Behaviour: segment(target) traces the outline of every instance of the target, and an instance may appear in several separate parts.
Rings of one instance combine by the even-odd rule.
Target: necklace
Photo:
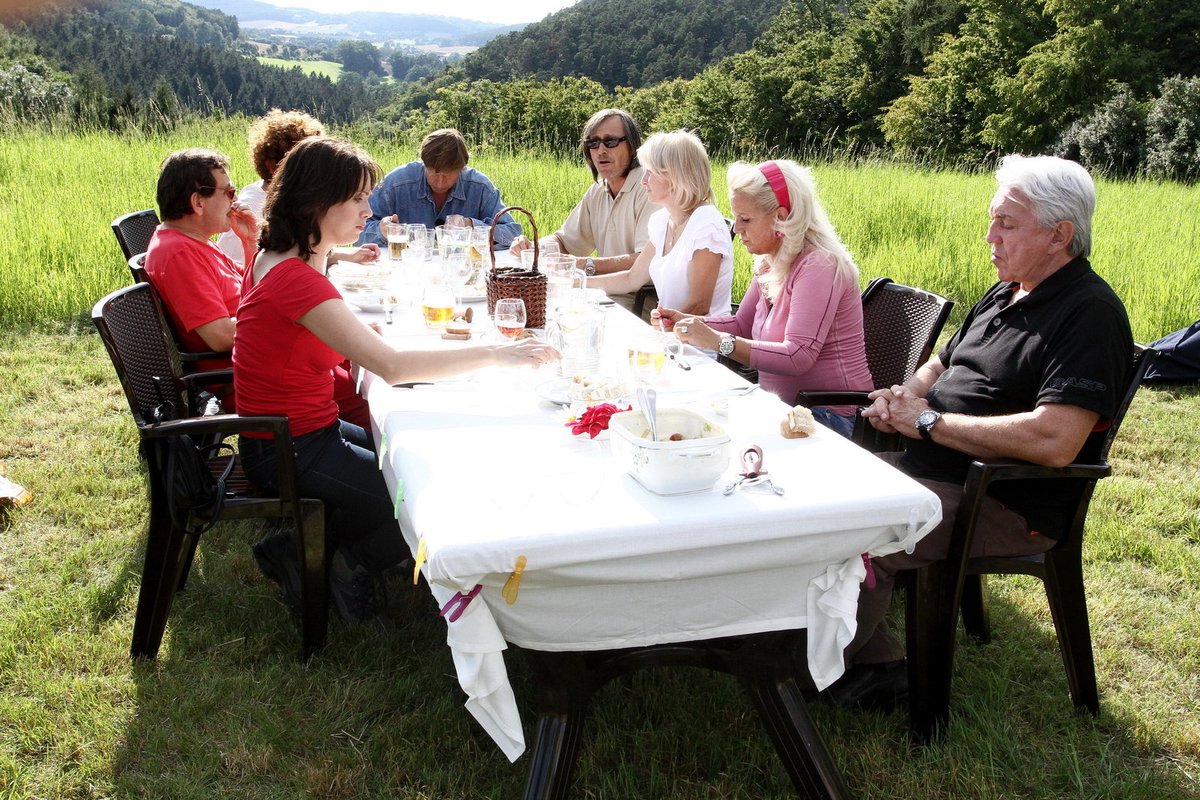
[[[677,241],[679,233],[686,224],[688,219],[690,218],[691,212],[687,212],[684,216],[681,221],[677,223],[673,218],[669,219],[664,244],[664,252],[669,252]]]

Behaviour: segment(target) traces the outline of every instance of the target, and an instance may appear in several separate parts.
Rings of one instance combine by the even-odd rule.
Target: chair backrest
[[[135,420],[140,427],[162,420],[187,416],[189,406],[183,384],[181,359],[157,296],[149,283],[136,283],[111,293],[97,302],[92,310],[92,317],[116,370]]]
[[[896,283],[888,278],[874,278],[862,293],[864,334],[867,360],[875,387],[887,387],[906,382],[929,357],[954,305],[952,301],[933,293]]]
[[[133,212],[114,219],[111,224],[112,228],[126,259],[145,253],[155,229],[161,221],[153,208],[140,211]]]
[[[1151,347],[1135,344],[1132,363],[1125,388],[1119,404],[1112,418],[1105,427],[1095,431],[1082,450],[1077,460],[1084,463],[1106,464],[1109,451],[1127,411],[1146,373],[1158,355],[1157,351]]]
[[[128,259],[128,265],[132,278],[135,283],[150,283],[149,278],[146,272],[145,267],[146,253],[141,253]]]

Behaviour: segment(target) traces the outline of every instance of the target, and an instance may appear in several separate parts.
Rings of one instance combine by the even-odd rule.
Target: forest
[[[629,108],[647,129],[694,129],[714,152],[751,155],[793,151],[815,156],[873,154],[920,162],[979,167],[1005,152],[1051,152],[1078,159],[1090,168],[1115,176],[1136,175],[1193,182],[1200,171],[1200,4],[1157,0],[893,0],[787,0],[783,2],[685,4],[679,0],[589,0],[504,37],[432,75],[427,65],[392,59],[391,70],[410,81],[388,83],[368,67],[348,70],[338,83],[259,65],[233,47],[200,40],[238,34],[216,11],[194,18],[168,10],[175,0],[152,0],[159,13],[133,11],[150,0],[95,0],[72,12],[47,13],[11,23],[0,35],[0,115],[34,122],[58,115],[105,127],[168,124],[190,113],[261,113],[272,106],[293,107],[385,137],[418,137],[433,126],[455,125],[482,147],[572,149],[582,122],[596,108],[613,104]]]

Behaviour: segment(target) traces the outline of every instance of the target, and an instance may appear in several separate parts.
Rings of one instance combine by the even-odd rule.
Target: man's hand
[[[533,249],[533,242],[523,235],[518,235],[510,244],[509,252],[514,256],[519,256],[520,252]]]
[[[259,226],[257,218],[246,204],[240,201],[234,201],[229,214],[230,228],[240,240],[256,243],[259,232]]]

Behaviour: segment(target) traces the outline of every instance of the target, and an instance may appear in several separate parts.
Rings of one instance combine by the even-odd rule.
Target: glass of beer
[[[506,298],[497,300],[494,313],[494,323],[498,332],[506,338],[515,339],[523,332],[526,324],[526,310],[523,300],[518,298]]]
[[[389,258],[394,261],[401,261],[409,240],[409,230],[407,224],[385,221],[381,225],[388,244]]]
[[[443,328],[452,320],[454,309],[454,294],[451,287],[441,283],[427,285],[422,294],[422,311],[425,323],[429,328]]]

